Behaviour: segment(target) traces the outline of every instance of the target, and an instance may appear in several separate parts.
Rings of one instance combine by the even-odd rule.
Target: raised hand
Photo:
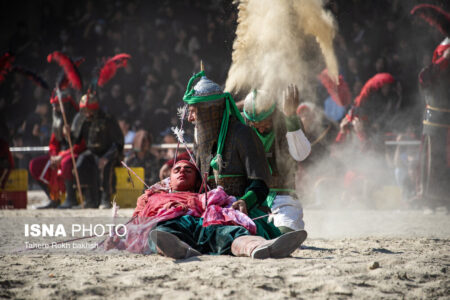
[[[291,116],[295,114],[298,106],[300,103],[299,94],[297,86],[293,84],[290,84],[283,92],[283,111],[286,116]]]

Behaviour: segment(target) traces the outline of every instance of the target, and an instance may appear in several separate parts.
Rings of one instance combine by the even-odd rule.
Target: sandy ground
[[[175,260],[155,255],[146,256],[116,251],[107,253],[85,249],[53,250],[38,250],[14,253],[25,242],[23,223],[53,220],[67,225],[78,217],[110,217],[110,212],[98,210],[40,211],[30,210],[0,211],[1,244],[0,249],[0,298],[43,299],[100,299],[104,298],[151,299],[249,299],[321,298],[334,299],[352,298],[363,299],[379,298],[390,299],[450,299],[450,216],[443,212],[426,213],[412,210],[405,211],[391,210],[329,211],[305,209],[305,221],[309,235],[302,249],[295,251],[291,258],[277,260],[271,259],[262,261],[228,256],[206,256],[185,260]],[[118,214],[126,219],[131,215],[132,209],[121,209]],[[47,241],[64,240],[60,238],[47,238]],[[32,194],[29,202],[35,201]]]

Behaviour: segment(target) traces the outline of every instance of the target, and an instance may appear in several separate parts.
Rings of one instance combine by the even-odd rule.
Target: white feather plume
[[[179,142],[184,144],[185,143],[184,138],[184,130],[180,128],[176,127],[172,127],[171,129],[174,134],[177,138],[177,139]]]
[[[182,122],[185,119],[187,111],[187,107],[189,106],[185,105],[183,106],[178,108],[177,111],[177,115]]]

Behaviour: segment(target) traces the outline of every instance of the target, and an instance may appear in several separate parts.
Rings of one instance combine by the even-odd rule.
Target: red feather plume
[[[435,27],[442,33],[446,36],[450,36],[450,14],[443,10],[443,9],[431,4],[421,4],[415,6],[411,11],[411,15],[419,16],[426,21],[431,25]]]
[[[68,87],[69,83],[69,81],[64,71],[63,71],[61,75],[59,76],[58,85],[60,90],[64,90]],[[86,59],[82,57],[77,59],[76,59],[73,61],[74,65],[78,68],[85,60]]]
[[[342,75],[339,75],[339,80],[338,85],[332,80],[328,73],[328,69],[324,69],[318,76],[318,77],[322,84],[327,90],[332,99],[340,106],[347,106],[351,101],[351,95],[349,87],[345,80],[344,80]]]
[[[50,64],[52,61],[56,61],[64,70],[66,76],[74,89],[81,90],[82,88],[82,84],[80,75],[75,65],[70,59],[70,58],[60,52],[56,51],[47,56],[47,60]]]
[[[370,95],[372,93],[379,90],[383,86],[387,84],[391,84],[395,82],[394,78],[391,74],[387,73],[378,73],[366,82],[361,91],[359,95],[355,100],[355,105],[356,107],[360,107]]]
[[[107,59],[103,66],[101,68],[99,72],[98,83],[97,81],[98,86],[103,87],[108,81],[114,77],[116,72],[118,68],[122,67],[126,67],[128,59],[132,58],[129,54],[121,53],[123,54],[118,54],[111,58]]]
[[[14,63],[15,56],[8,52],[6,52],[0,59],[0,82],[4,81],[5,80],[5,76],[7,75],[10,70],[11,72],[13,61]]]

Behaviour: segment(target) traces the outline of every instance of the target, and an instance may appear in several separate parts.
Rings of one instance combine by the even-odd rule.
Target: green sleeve
[[[257,179],[255,180],[250,180],[249,179],[250,183],[246,190],[244,196],[240,198],[245,201],[247,206],[247,210],[251,210],[253,208],[262,204],[265,200],[266,199],[269,192],[269,188],[267,186],[264,181]]]
[[[301,123],[297,115],[294,114],[294,115],[287,117],[285,117],[285,120],[287,131],[291,132],[296,131],[302,128],[301,125]]]

